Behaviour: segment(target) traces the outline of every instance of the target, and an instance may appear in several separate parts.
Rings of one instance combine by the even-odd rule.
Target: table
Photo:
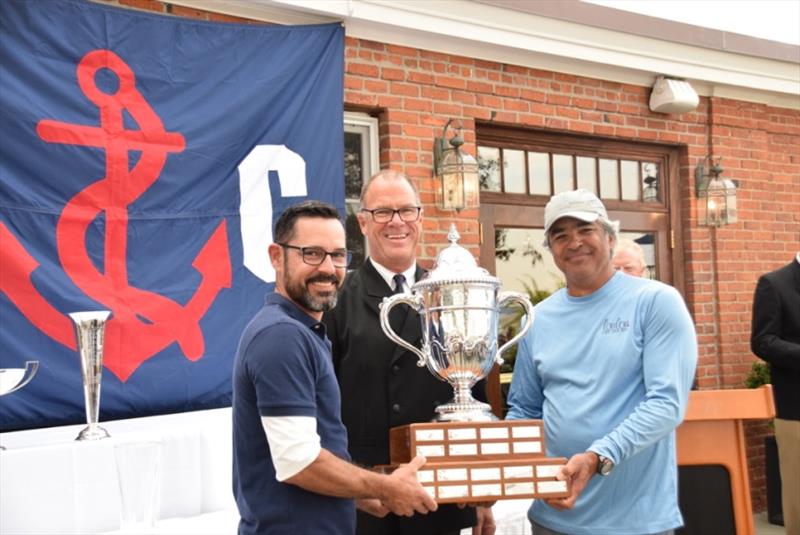
[[[157,440],[161,443],[159,458],[160,473],[158,479],[160,487],[155,516],[160,520],[178,517],[195,517],[216,511],[236,511],[231,488],[231,411],[227,408],[124,420],[101,422],[111,435],[110,439],[79,442],[74,440],[83,425],[0,433],[0,443],[8,449],[0,452],[0,534],[78,533],[109,532],[120,529],[120,497],[115,446]]]
[[[160,497],[154,534],[235,535],[238,519],[231,489],[231,409],[212,410],[106,422],[100,422],[111,434],[110,439],[93,442],[75,442],[74,438],[84,426],[80,425],[6,433],[0,433],[0,443],[9,449],[0,452],[0,534],[81,533],[120,533],[120,502],[114,445],[157,439],[161,441]],[[730,471],[737,530],[738,535],[753,533],[742,419],[769,418],[775,414],[770,387],[754,390],[696,391],[690,393],[685,422],[677,430],[678,465],[722,464]],[[530,533],[526,513],[531,500],[502,500],[493,509],[500,535]]]

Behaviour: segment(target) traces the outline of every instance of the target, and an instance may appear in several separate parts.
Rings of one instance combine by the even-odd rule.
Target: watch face
[[[600,458],[599,456],[598,471],[599,474],[604,476],[609,474],[612,470],[615,464],[609,459],[601,456]]]

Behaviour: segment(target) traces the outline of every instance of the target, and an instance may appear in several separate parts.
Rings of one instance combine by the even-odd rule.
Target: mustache
[[[339,285],[340,281],[339,277],[332,275],[325,275],[321,274],[310,278],[306,280],[306,284],[318,282],[329,282],[333,283],[337,286]]]

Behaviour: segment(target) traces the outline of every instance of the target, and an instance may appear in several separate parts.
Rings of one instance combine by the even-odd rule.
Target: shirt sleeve
[[[316,383],[318,375],[317,362],[313,359],[314,351],[310,338],[313,334],[305,331],[306,327],[288,322],[273,324],[261,332],[253,339],[246,351],[245,362],[247,373],[255,388],[259,414],[263,417],[288,416],[301,416],[316,417]]]
[[[591,444],[589,450],[608,457],[618,463],[660,440],[674,430],[683,420],[697,362],[697,345],[694,325],[681,296],[673,287],[662,287],[653,296],[644,313],[643,324],[643,369],[645,396],[630,415],[605,436]]]
[[[517,350],[514,371],[508,397],[509,410],[506,416],[507,420],[526,419],[542,419],[543,394],[539,377],[536,372],[533,356],[533,345],[534,329],[532,328],[520,341]]]
[[[317,423],[315,418],[307,417],[262,417],[262,423],[269,445],[271,457],[276,473],[276,479],[281,482],[292,477],[306,468],[319,456],[321,449],[320,438],[317,432]]]

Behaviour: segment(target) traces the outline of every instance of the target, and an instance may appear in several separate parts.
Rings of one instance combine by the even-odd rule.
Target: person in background
[[[614,255],[612,260],[613,266],[617,271],[622,271],[629,275],[637,277],[643,277],[647,266],[643,249],[639,244],[632,240],[624,238],[619,238],[614,249]]]
[[[345,232],[335,208],[315,200],[286,208],[275,224],[274,240],[267,250],[276,275],[275,292],[266,297],[266,302],[243,331],[235,359],[233,377],[233,490],[240,515],[239,534],[308,534],[317,533],[351,535],[355,529],[355,499],[372,499],[398,516],[437,510],[437,505],[416,479],[416,469],[426,461],[420,456],[388,476],[358,468],[349,462],[345,430],[340,418],[340,394],[330,359],[330,344],[320,317],[336,303],[337,291],[344,279],[349,256],[345,248]]]
[[[763,275],[759,278],[754,295],[751,334],[751,351],[770,365],[770,374],[777,414],[774,421],[775,437],[777,442],[781,480],[782,505],[784,524],[787,534],[800,534],[800,251],[794,260],[784,267]]]
[[[619,223],[610,221],[603,203],[592,193],[582,189],[554,195],[545,208],[545,246],[551,251],[556,265],[565,275],[566,285],[535,307],[535,322],[519,345],[510,392],[508,419],[544,419],[547,455],[568,458],[557,478],[571,482],[571,493],[568,497],[534,501],[528,513],[535,535],[635,535],[671,533],[684,523],[678,505],[675,429],[683,419],[697,361],[696,331],[683,299],[675,289],[657,281],[627,276],[614,270],[612,259]]]
[[[347,429],[350,453],[355,462],[368,466],[387,464],[389,460],[389,430],[394,427],[417,422],[429,422],[434,416],[436,407],[449,401],[453,396],[452,387],[416,365],[417,357],[389,339],[381,328],[379,314],[382,300],[393,293],[407,291],[425,272],[416,264],[416,251],[422,228],[422,208],[417,190],[404,174],[385,169],[373,177],[364,185],[361,195],[361,208],[358,219],[361,231],[366,238],[369,257],[360,268],[350,273],[340,293],[338,305],[323,316],[332,344],[333,362],[342,392],[342,419]],[[495,530],[490,508],[458,507],[454,505],[442,505],[436,513],[405,518],[392,514],[377,500],[358,500],[357,534],[362,535],[434,535],[459,533],[462,528],[478,525],[474,531],[481,535],[491,535]],[[419,348],[421,342],[421,324],[417,313],[406,306],[394,308],[389,319],[395,333]]]

